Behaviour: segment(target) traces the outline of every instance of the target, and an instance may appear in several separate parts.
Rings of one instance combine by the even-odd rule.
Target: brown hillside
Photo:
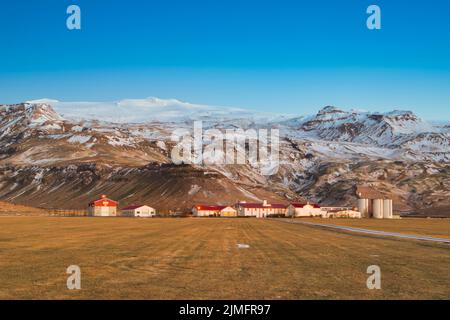
[[[43,209],[36,208],[22,205],[18,205],[2,201],[0,201],[0,216],[21,215],[31,215],[35,216],[42,215],[46,215],[47,211]]]

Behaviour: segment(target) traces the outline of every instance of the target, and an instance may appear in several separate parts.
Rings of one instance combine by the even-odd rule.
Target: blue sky
[[[0,104],[47,97],[67,101],[106,101],[153,96],[178,99],[195,103],[241,107],[274,112],[309,114],[326,105],[382,111],[397,109],[409,109],[430,120],[448,119],[450,104],[450,2],[446,0],[423,1],[389,0],[292,1],[236,0],[114,0],[25,0],[2,2],[0,6]],[[66,27],[66,9],[71,4],[80,5],[82,12],[82,31],[69,31]],[[371,4],[378,4],[382,11],[382,30],[371,31],[366,28],[366,8]]]

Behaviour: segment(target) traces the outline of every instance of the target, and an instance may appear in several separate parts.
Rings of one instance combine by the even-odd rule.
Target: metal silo
[[[366,208],[367,212],[366,216],[367,218],[371,218],[372,216],[372,201],[368,199],[365,199]]]
[[[390,219],[392,218],[391,209],[391,200],[387,199],[384,199],[383,202],[383,218],[386,219]]]
[[[391,217],[394,218],[393,211],[393,201],[391,198],[390,203],[390,207]]]
[[[358,209],[361,214],[362,217],[368,218],[370,217],[369,210],[369,200],[367,199],[358,199]]]
[[[393,219],[393,200],[391,199],[389,199],[389,218],[392,219]]]
[[[373,201],[373,217],[377,219],[382,219],[383,217],[383,203],[384,203],[383,199],[376,199],[374,200]]]

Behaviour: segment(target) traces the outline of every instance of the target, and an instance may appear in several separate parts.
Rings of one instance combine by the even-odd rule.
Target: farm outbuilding
[[[231,206],[211,205],[196,205],[192,208],[192,212],[195,217],[233,217],[237,216],[237,211],[233,208]]]
[[[360,219],[362,216],[360,212],[358,211],[347,209],[348,210],[336,211],[327,212],[321,217],[328,218],[347,218]]]
[[[287,206],[283,204],[269,204],[266,200],[262,203],[254,203],[240,202],[236,204],[236,208],[239,216],[252,217],[263,218],[273,216],[285,216],[287,213]]]
[[[101,195],[101,199],[95,200],[89,203],[88,210],[88,216],[105,217],[113,217],[117,216],[117,212],[118,202],[110,199],[108,199],[106,195]]]
[[[315,204],[305,203],[291,203],[288,207],[288,216],[293,217],[319,217],[324,213],[321,209],[319,205]]]
[[[374,189],[369,187],[358,186],[356,192],[358,199],[357,203],[358,207],[358,211],[361,212],[362,217],[368,218],[383,219],[393,219],[393,200]]]
[[[153,208],[146,205],[132,205],[121,209],[122,215],[122,216],[129,217],[154,217],[156,214],[156,210]]]

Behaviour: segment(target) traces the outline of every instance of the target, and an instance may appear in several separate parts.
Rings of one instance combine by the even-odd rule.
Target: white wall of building
[[[216,210],[200,210],[196,208],[194,208],[193,211],[193,216],[198,217],[208,217],[218,215],[219,212]]]
[[[286,209],[282,208],[272,208],[268,206],[269,207],[261,208],[251,208],[240,207],[238,208],[238,212],[239,216],[252,217],[262,218],[271,216],[272,215],[285,215],[286,213]]]
[[[316,208],[312,205],[307,204],[302,207],[296,207],[291,204],[288,208],[288,215],[292,217],[319,217],[324,213],[320,208]]]
[[[123,210],[122,212],[122,216],[135,217],[152,217],[156,215],[156,211],[154,208],[147,206],[142,206],[140,207],[135,209],[127,210]]]
[[[329,212],[326,213],[322,216],[325,218],[350,218],[359,219],[363,216],[362,215],[359,211],[349,210],[343,210],[345,211]]]

